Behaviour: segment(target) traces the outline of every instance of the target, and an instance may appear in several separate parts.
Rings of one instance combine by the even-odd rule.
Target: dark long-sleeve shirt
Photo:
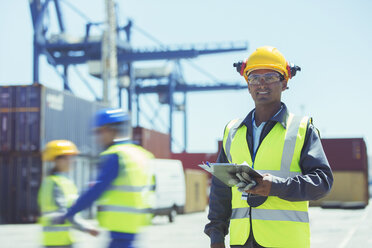
[[[274,176],[270,192],[270,196],[276,196],[282,199],[290,201],[300,201],[315,200],[321,198],[329,192],[333,183],[333,176],[329,164],[322,147],[319,134],[310,120],[307,127],[306,135],[300,158],[300,167],[303,174],[290,178],[282,178]],[[212,243],[224,243],[224,237],[228,234],[229,223],[231,214],[231,202],[232,196],[231,189],[213,176],[211,184],[211,188],[208,219],[211,221],[205,226],[205,232],[210,238]],[[261,134],[259,144],[278,122],[285,127],[288,116],[288,112],[286,106],[282,103],[283,107],[280,112],[266,123]],[[243,125],[247,125],[247,141],[251,155],[253,153],[252,110],[243,121]],[[223,147],[221,147],[217,162],[224,163],[229,163]]]

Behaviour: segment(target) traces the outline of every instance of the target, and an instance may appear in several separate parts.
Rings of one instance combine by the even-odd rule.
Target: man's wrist
[[[285,184],[286,179],[280,177],[274,176],[272,174],[272,180],[270,192],[269,196],[280,196],[283,192]]]
[[[224,235],[219,232],[212,232],[210,235],[211,245],[213,244],[220,243],[224,243],[225,240]]]

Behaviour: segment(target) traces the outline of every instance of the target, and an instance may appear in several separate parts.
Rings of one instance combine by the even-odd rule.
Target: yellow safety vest
[[[53,189],[55,184],[61,189],[67,202],[67,207],[70,207],[77,198],[78,197],[77,190],[73,182],[67,178],[63,176],[55,175],[50,176],[46,177],[42,184],[38,194],[38,202],[41,212],[41,217],[39,218],[39,222],[42,226],[43,230],[43,240],[42,242],[44,246],[56,246],[61,247],[65,246],[67,247],[71,245],[74,241],[71,235],[70,230],[71,224],[67,220],[64,224],[58,225],[50,225],[50,217],[54,214],[58,213],[58,207],[55,203],[55,201],[53,198]]]
[[[310,247],[310,232],[308,212],[308,201],[296,201],[298,202],[287,201],[274,196],[269,196],[263,204],[257,207],[250,207],[245,199],[242,199],[242,194],[237,190],[237,186],[232,188],[232,213],[230,221],[230,245],[243,245],[248,239],[251,228],[255,239],[261,246],[268,247],[303,248]],[[300,157],[305,138],[309,118],[296,116],[289,114],[285,128],[278,122],[263,140],[256,153],[254,164],[254,169],[262,173],[269,173],[275,176],[286,178],[302,174],[300,166]],[[223,146],[227,157],[230,163],[235,163],[239,164],[246,162],[252,167],[252,160],[246,139],[247,127],[243,125],[241,120],[233,120],[227,126],[224,133]],[[250,223],[250,216],[252,220],[252,227]]]
[[[152,202],[154,195],[154,182],[149,163],[149,160],[153,158],[152,154],[141,147],[133,144],[118,144],[110,147],[100,155],[117,154],[119,159],[119,174],[110,187],[100,198],[98,202],[98,220],[101,226],[111,231],[127,233],[138,233],[143,226],[150,224],[152,216],[151,212]]]

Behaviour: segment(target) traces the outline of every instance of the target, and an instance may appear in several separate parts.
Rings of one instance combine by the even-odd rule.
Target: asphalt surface
[[[312,236],[311,239],[311,247],[318,248],[323,248],[372,247],[372,206],[368,206],[367,208],[358,210],[324,209],[314,207],[310,208],[310,219]],[[202,248],[209,247],[209,239],[203,232],[204,225],[207,223],[207,211],[177,216],[174,223],[169,223],[167,217],[156,217],[153,221],[153,225],[146,229],[141,235],[136,245],[141,248],[168,248],[172,247],[183,248]],[[0,225],[0,248],[30,248],[39,247],[40,227],[36,224],[26,224],[22,225]],[[107,233],[103,231],[98,237],[93,237],[76,231],[78,242],[75,248],[96,248],[107,247],[108,241]],[[228,236],[225,242],[228,243]]]

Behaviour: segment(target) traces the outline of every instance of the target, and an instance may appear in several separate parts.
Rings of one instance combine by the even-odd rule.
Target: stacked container
[[[170,158],[174,159],[181,160],[184,168],[184,170],[188,169],[205,171],[198,166],[198,165],[204,162],[208,162],[215,163],[217,160],[220,149],[221,151],[222,145],[222,141],[218,141],[218,151],[215,153],[185,153],[187,152],[179,153],[172,153]],[[208,172],[208,176],[210,177],[210,175]]]
[[[325,197],[319,200],[311,202],[311,205],[332,208],[336,207],[347,208],[363,208],[368,204],[369,198],[368,175],[368,162],[366,145],[363,138],[350,138],[346,139],[322,139],[322,144],[328,160],[333,172],[334,180],[333,186],[330,193]]]
[[[90,132],[92,117],[97,110],[105,106],[101,104],[84,100],[66,92],[62,92],[46,88],[40,85],[33,86],[16,86],[0,87],[0,119],[1,123],[0,140],[0,152],[39,152],[49,140],[62,139],[68,139],[75,143],[79,148],[82,154],[90,155],[98,153],[99,149],[94,141]]]
[[[90,131],[92,117],[96,111],[106,106],[101,104],[81,99],[69,93],[46,88],[40,85],[29,85],[27,86],[6,86],[0,87],[0,212],[0,223],[21,223],[34,222],[38,216],[37,193],[43,175],[47,173],[46,166],[42,166],[41,151],[48,141],[59,139],[65,139],[70,140],[76,144],[81,153],[76,162],[79,167],[90,171],[86,173],[74,173],[74,181],[79,182],[79,189],[86,185],[81,181],[85,181],[89,178],[80,179],[79,176],[91,178],[95,173],[90,161],[99,153],[100,149],[96,143]]]
[[[170,144],[170,138],[169,134],[162,133],[157,131],[144,128],[140,127],[136,127],[134,128],[133,129],[133,141],[137,143],[152,153],[157,158],[168,159],[171,157]]]

